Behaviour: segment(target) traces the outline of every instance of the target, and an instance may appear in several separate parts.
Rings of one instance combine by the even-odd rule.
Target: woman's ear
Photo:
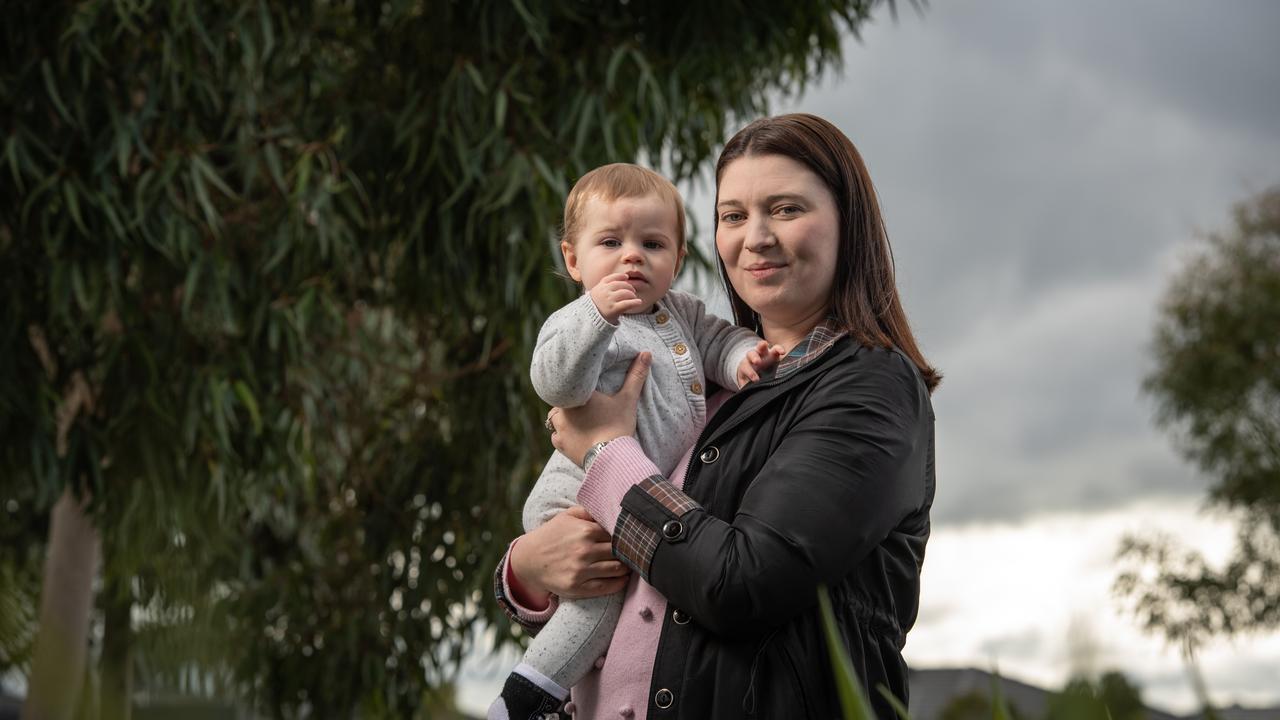
[[[577,282],[581,282],[581,274],[577,266],[577,259],[573,244],[565,240],[561,240],[560,247],[565,263],[566,268],[571,278]]]

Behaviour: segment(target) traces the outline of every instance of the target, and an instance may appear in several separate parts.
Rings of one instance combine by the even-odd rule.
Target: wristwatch
[[[584,473],[588,471],[595,458],[607,445],[610,441],[602,441],[595,444],[585,452],[582,467]]]

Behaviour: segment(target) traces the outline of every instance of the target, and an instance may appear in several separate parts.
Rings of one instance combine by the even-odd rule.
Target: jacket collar
[[[838,329],[834,318],[829,317],[820,323],[769,371],[761,374],[761,381],[780,380],[792,374],[797,370],[823,354],[828,349],[840,338],[847,335],[846,331]]]

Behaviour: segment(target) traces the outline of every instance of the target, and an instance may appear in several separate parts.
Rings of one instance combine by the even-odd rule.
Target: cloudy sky
[[[1125,532],[1165,530],[1220,556],[1230,548],[1230,525],[1199,512],[1207,481],[1177,455],[1167,435],[1153,427],[1151,403],[1138,390],[1149,363],[1148,346],[1162,290],[1202,233],[1229,226],[1231,205],[1280,180],[1280,3],[1267,1],[936,1],[921,15],[903,4],[896,22],[884,11],[845,50],[845,66],[797,98],[779,100],[774,109],[814,112],[839,125],[860,149],[881,195],[907,309],[928,356],[946,375],[936,395],[938,485],[920,621],[908,639],[907,658],[915,666],[997,665],[1006,674],[1050,687],[1060,686],[1083,653],[1098,670],[1118,666],[1142,684],[1148,701],[1180,712],[1194,702],[1177,651],[1139,632],[1110,593],[1116,544]],[[1221,642],[1204,651],[1203,666],[1215,702],[1280,702],[1280,637]],[[710,194],[690,189],[690,207],[703,228],[710,227]]]

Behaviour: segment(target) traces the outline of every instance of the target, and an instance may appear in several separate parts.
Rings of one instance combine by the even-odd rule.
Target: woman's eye
[[[791,215],[798,214],[801,210],[798,206],[792,205],[789,205],[778,208],[776,212],[781,215]]]
[[[721,221],[731,223],[740,221],[745,218],[741,213],[735,212],[726,212],[721,217]]]

